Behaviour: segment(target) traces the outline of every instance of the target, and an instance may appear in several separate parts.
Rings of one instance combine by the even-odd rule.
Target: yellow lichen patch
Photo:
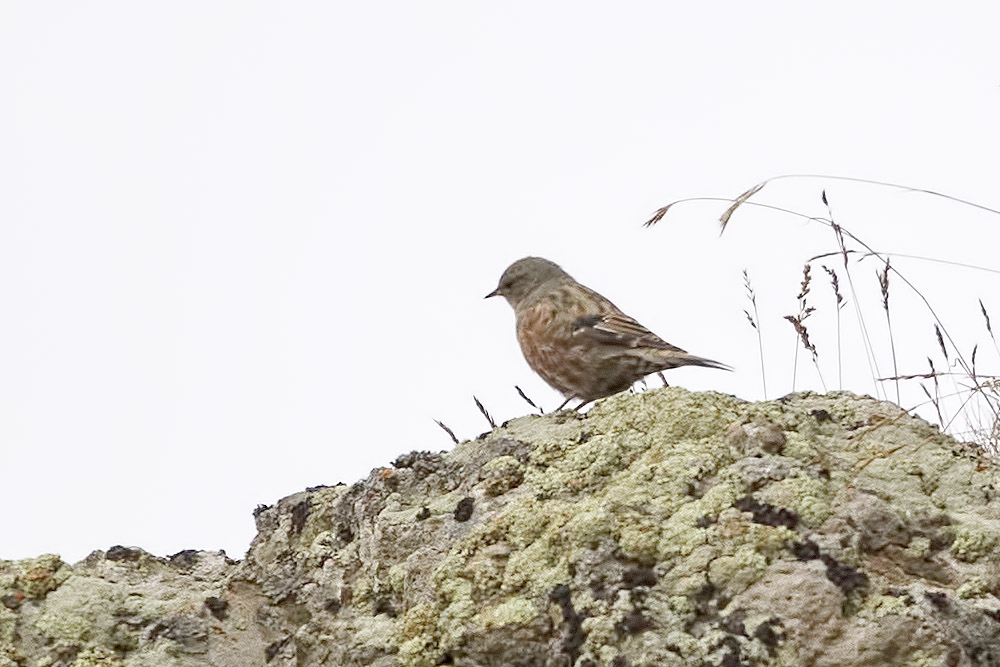
[[[951,552],[964,561],[973,562],[986,555],[995,555],[1000,549],[1000,521],[968,517],[969,521],[956,528],[954,541],[951,546]]]
[[[805,528],[816,528],[831,515],[830,485],[828,481],[802,475],[785,479],[770,484],[757,495],[759,499],[770,504],[795,512]]]
[[[17,561],[14,568],[15,576],[14,587],[22,591],[26,597],[34,599],[41,598],[62,584],[71,573],[58,556],[49,554],[34,558]]]
[[[499,604],[489,606],[481,611],[474,617],[473,622],[482,627],[486,628],[514,624],[526,624],[536,618],[539,612],[539,606],[524,598],[515,596]]]

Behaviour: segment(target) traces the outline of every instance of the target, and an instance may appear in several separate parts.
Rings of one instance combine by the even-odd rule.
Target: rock
[[[268,667],[342,665],[347,667],[516,666],[528,667],[779,666],[1000,665],[1000,468],[891,404],[843,393],[794,395],[756,405],[723,395],[666,389],[610,397],[582,416],[565,413],[519,418],[448,453],[411,452],[352,486],[316,487],[256,509],[258,535],[241,563],[217,553],[186,551],[162,559],[135,547],[115,546],[71,566],[52,556],[0,564],[0,666],[101,667]]]

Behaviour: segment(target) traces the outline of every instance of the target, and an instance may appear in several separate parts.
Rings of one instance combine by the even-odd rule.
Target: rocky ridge
[[[522,417],[446,453],[412,452],[354,485],[308,489],[255,512],[259,534],[242,562],[218,553],[187,551],[163,559],[136,548],[114,547],[69,566],[54,555],[0,564],[0,667],[277,667],[300,666],[429,667],[434,665],[550,667],[1000,665],[1000,468],[892,404],[846,394],[794,394],[772,402],[748,403],[729,396],[667,388],[605,399],[588,413]]]

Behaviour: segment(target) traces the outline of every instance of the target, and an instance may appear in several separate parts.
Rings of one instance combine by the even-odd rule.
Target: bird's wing
[[[685,351],[668,343],[629,316],[625,314],[604,297],[588,289],[590,296],[596,306],[596,312],[578,318],[573,324],[572,333],[574,337],[580,337],[602,343],[630,348],[646,347],[681,352]]]

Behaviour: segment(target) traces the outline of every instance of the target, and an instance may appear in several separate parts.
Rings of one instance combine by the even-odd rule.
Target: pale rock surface
[[[255,512],[259,533],[242,563],[221,554],[189,551],[161,559],[136,548],[112,547],[71,566],[54,556],[0,563],[0,667],[277,667],[329,665],[367,667],[493,666],[586,667],[1000,665],[1000,468],[891,404],[846,394],[795,394],[773,402],[746,403],[732,397],[668,388],[606,399],[584,416],[569,413],[521,418],[447,453],[408,453],[354,485],[308,489]]]

